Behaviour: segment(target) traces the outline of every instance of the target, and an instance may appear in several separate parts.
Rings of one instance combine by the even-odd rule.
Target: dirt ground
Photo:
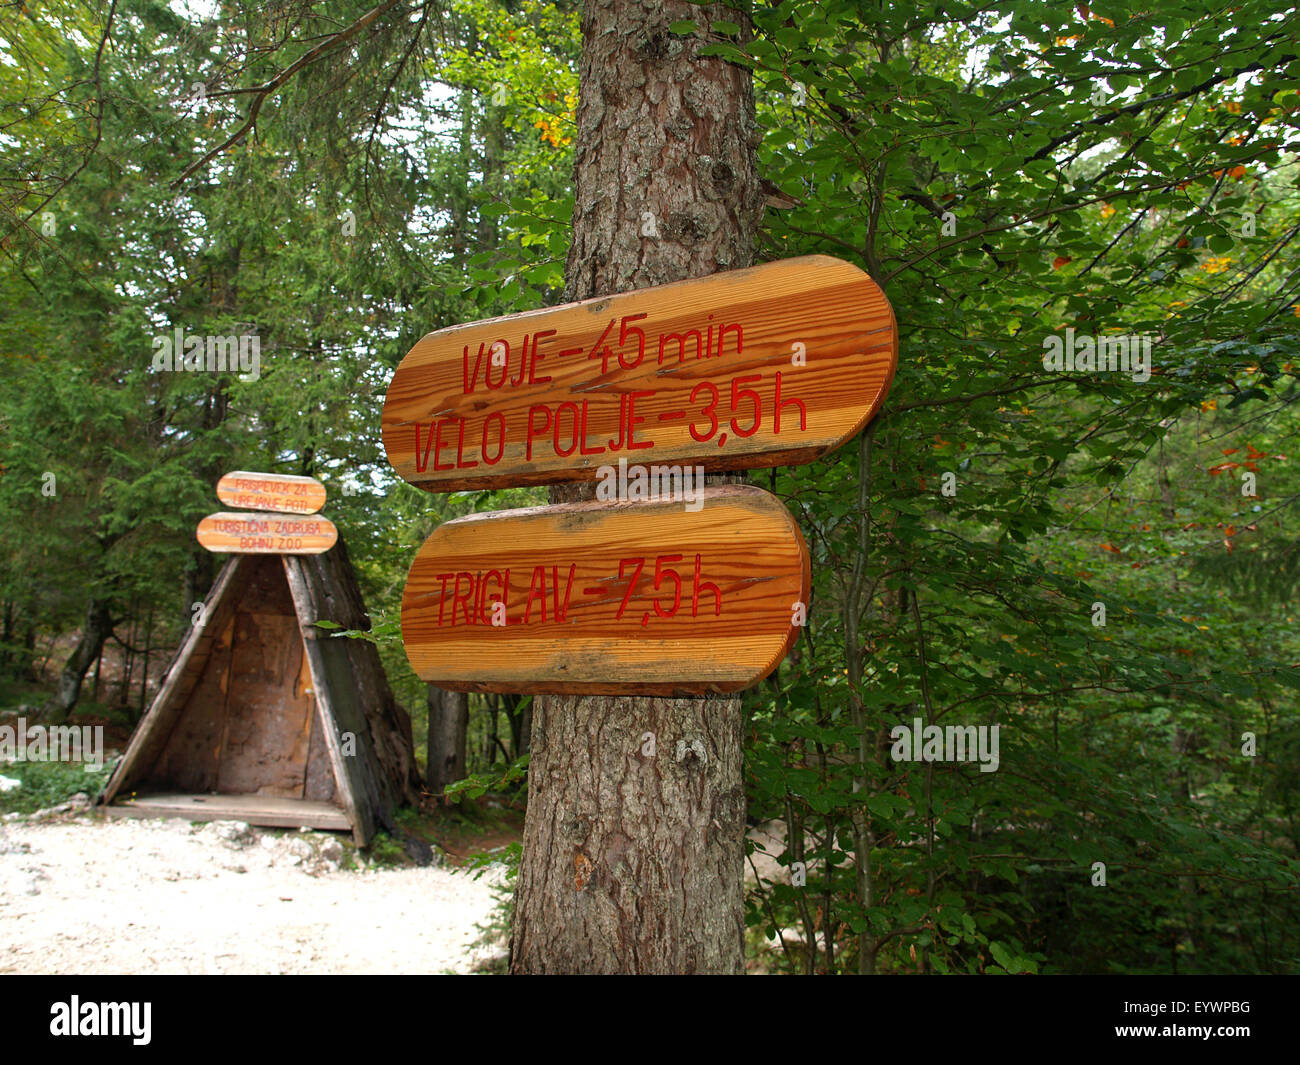
[[[466,973],[501,950],[495,946],[472,946],[496,904],[491,885],[501,880],[502,868],[494,865],[481,879],[449,867],[367,868],[341,834],[256,829],[236,823],[116,820],[81,813],[40,820],[0,820],[0,973],[108,974],[131,973],[320,973]]]

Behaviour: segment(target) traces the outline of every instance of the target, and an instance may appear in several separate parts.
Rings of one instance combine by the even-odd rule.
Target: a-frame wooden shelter
[[[151,705],[99,799],[111,815],[143,817],[175,816],[198,820],[238,820],[260,825],[350,830],[359,846],[367,846],[378,828],[391,828],[393,806],[417,800],[419,783],[408,716],[393,697],[375,646],[368,640],[333,636],[313,623],[329,620],[346,629],[369,629],[369,620],[342,541],[325,553],[312,555],[233,554],[218,576],[198,620],[180,646]]]

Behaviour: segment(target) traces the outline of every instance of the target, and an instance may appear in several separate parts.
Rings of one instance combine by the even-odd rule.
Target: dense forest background
[[[1296,448],[1300,440],[1299,16],[1279,3],[1154,0],[1142,9],[1036,0],[928,5],[791,0],[673,26],[753,72],[768,207],[759,260],[825,252],[861,265],[885,289],[900,323],[900,368],[883,411],[858,440],[816,464],[754,475],[797,515],[813,554],[814,598],[804,638],[770,681],[746,694],[749,820],[782,822],[808,883],[761,877],[747,902],[754,947],[798,927],[771,963],[794,972],[1300,972],[1300,647]],[[379,409],[392,368],[422,334],[448,325],[560,302],[568,241],[581,23],[576,1],[226,0],[53,0],[0,6],[0,706],[133,722],[215,573],[193,534],[223,473],[241,468],[316,475],[358,568],[390,678],[424,743],[426,691],[404,661],[397,624],[402,584],[415,548],[446,518],[544,499],[541,490],[428,495],[392,477],[379,442]],[[522,789],[529,699],[471,696],[469,766],[486,787]],[[890,728],[925,723],[1000,726],[1000,766],[894,761]],[[155,337],[256,334],[262,356],[258,374],[155,371]],[[1150,376],[1044,366],[1054,336],[1148,338]],[[120,664],[116,688],[96,676],[106,652]]]

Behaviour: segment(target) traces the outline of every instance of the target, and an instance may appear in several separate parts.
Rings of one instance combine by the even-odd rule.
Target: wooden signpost
[[[253,554],[318,554],[329,550],[337,540],[337,530],[332,522],[320,515],[288,515],[280,513],[250,513],[220,512],[204,517],[197,529],[197,540],[207,549],[215,552]]]
[[[738,469],[810,462],[857,435],[883,403],[897,365],[898,339],[894,314],[879,287],[857,266],[826,256],[808,256],[694,280],[444,329],[423,337],[398,366],[386,395],[381,430],[388,459],[402,478],[430,492],[599,479],[597,499],[612,485],[628,486],[622,499],[471,516],[440,526],[419,551],[408,575],[402,610],[404,645],[419,677],[450,691],[681,694],[742,690],[768,675],[784,658],[806,618],[810,573],[808,552],[796,524],[778,500],[754,487],[705,488],[700,509],[672,497],[639,502],[631,487],[658,470]]]
[[[806,617],[810,577],[809,555],[796,523],[779,500],[755,486],[731,485],[703,489],[698,511],[679,502],[579,503],[474,515],[440,525],[418,552],[407,579],[402,606],[403,639],[409,660],[421,679],[449,690],[508,692],[613,692],[677,694],[736,691],[760,681],[784,659]]]
[[[326,499],[326,489],[320,482],[310,477],[236,471],[222,476],[217,486],[217,495],[221,502],[229,506],[247,510],[271,511],[299,514],[311,514],[320,510]]]
[[[387,391],[381,430],[389,461],[402,478],[428,491],[443,491],[594,479],[600,466],[618,463],[692,463],[714,470],[808,463],[856,435],[883,402],[897,363],[896,319],[880,288],[857,266],[826,256],[808,256],[684,282],[444,329],[426,336],[402,360]]]

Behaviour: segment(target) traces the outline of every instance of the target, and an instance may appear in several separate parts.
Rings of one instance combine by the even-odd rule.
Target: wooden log
[[[330,520],[320,515],[298,516],[270,513],[219,512],[203,518],[195,532],[199,543],[210,551],[221,553],[294,555],[321,554],[334,546],[338,537],[337,530]]]
[[[682,694],[741,690],[764,678],[784,659],[806,617],[810,575],[809,555],[797,525],[777,499],[753,486],[731,485],[703,489],[698,511],[679,501],[571,504],[474,515],[444,524],[432,534],[415,557],[403,594],[402,621],[406,654],[419,678],[443,688],[459,691]]]
[[[319,511],[326,499],[326,488],[318,481],[311,477],[235,471],[222,476],[217,486],[217,497],[226,505],[246,510],[309,514]]]
[[[894,314],[879,287],[857,266],[826,256],[812,256],[445,329],[425,336],[402,360],[387,391],[381,430],[388,460],[403,479],[429,491],[442,491],[595,479],[598,468],[626,457],[629,462],[702,465],[711,470],[808,463],[856,435],[883,402],[897,364],[898,342]]]

